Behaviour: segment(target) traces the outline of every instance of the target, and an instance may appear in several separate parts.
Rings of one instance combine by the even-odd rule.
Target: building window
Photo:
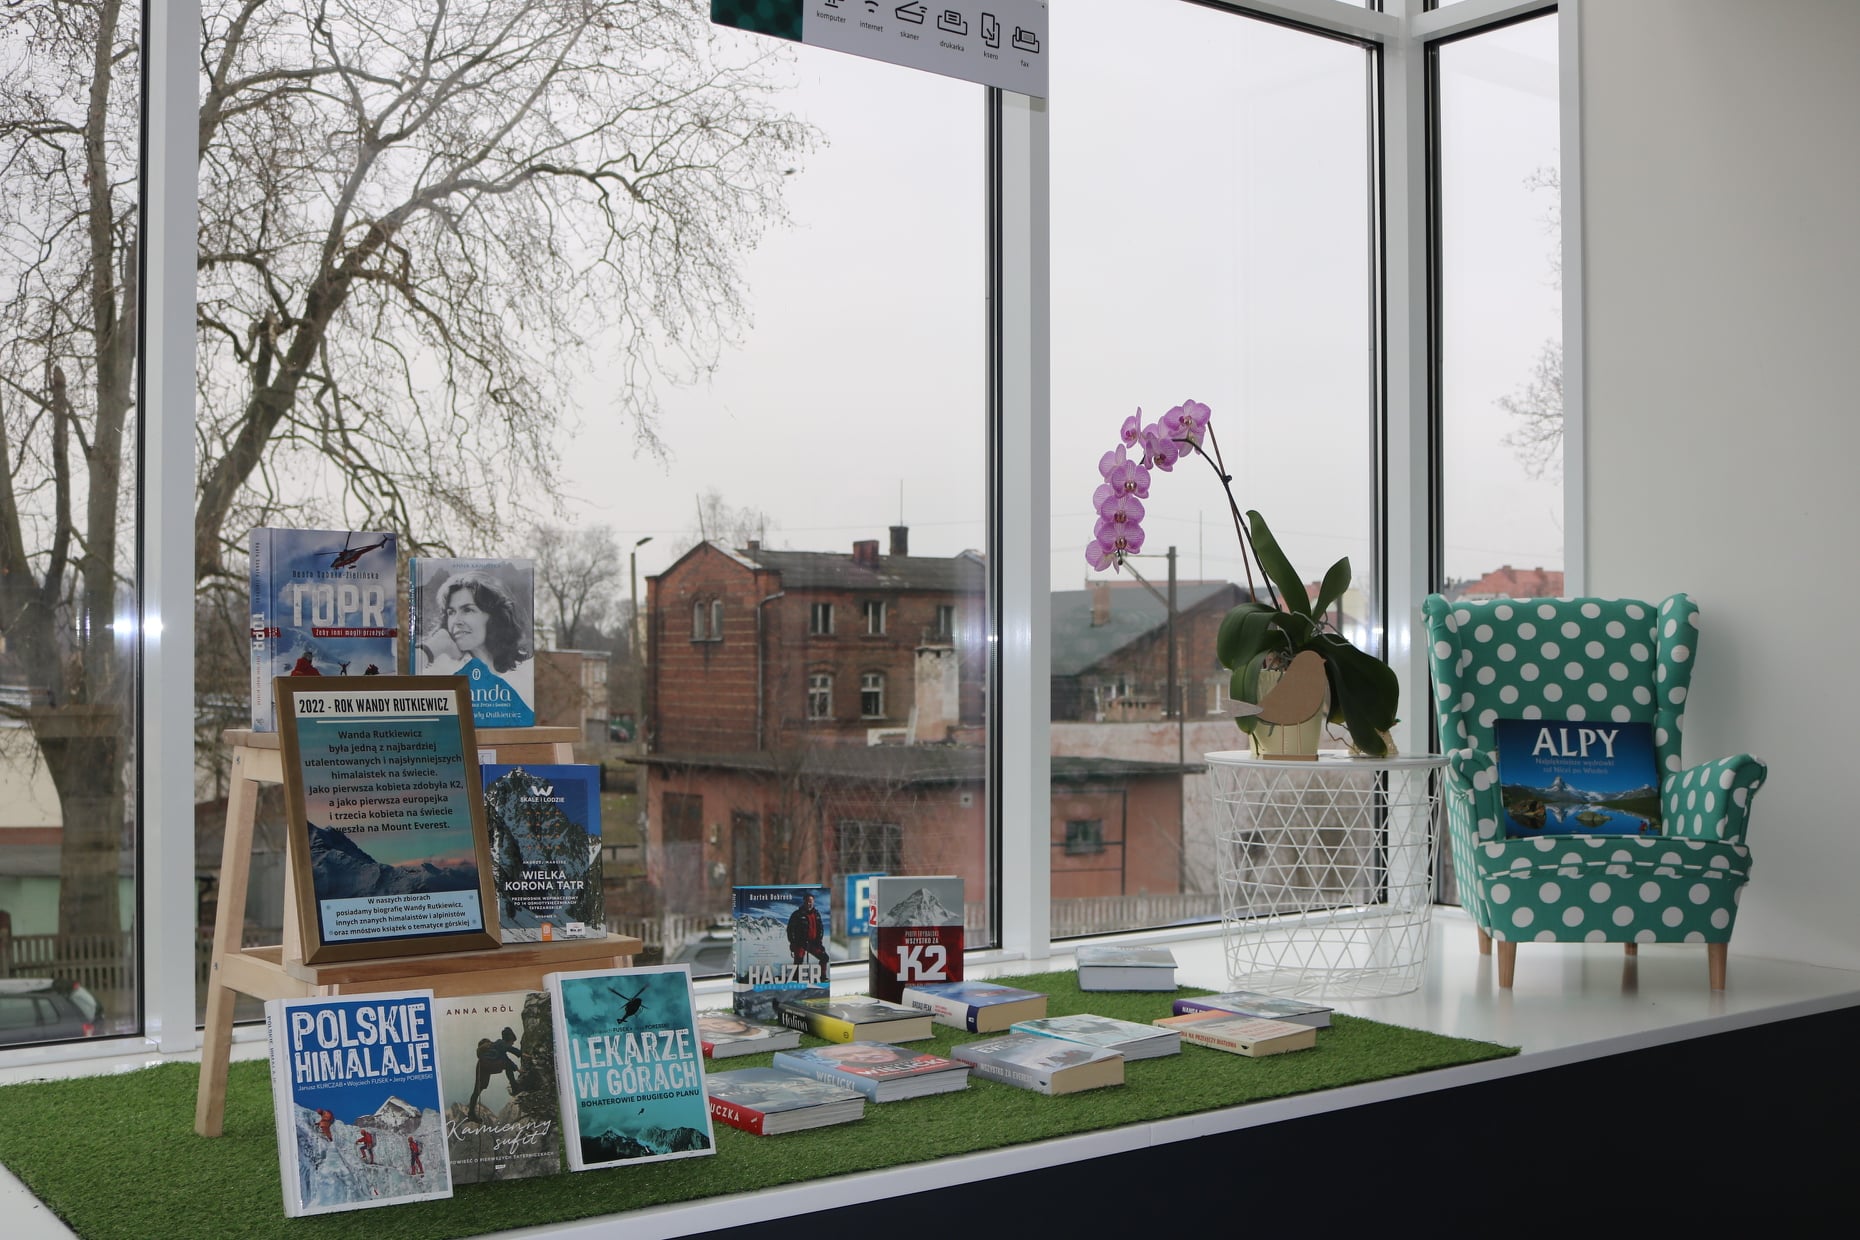
[[[832,675],[827,673],[812,673],[808,680],[807,717],[813,720],[822,720],[832,718]]]
[[[1086,855],[1102,853],[1104,848],[1102,819],[1070,820],[1066,823],[1064,849],[1066,855]]]
[[[937,604],[934,624],[931,634],[932,639],[947,640],[953,637],[954,630],[955,608],[954,604]]]
[[[697,642],[718,642],[722,640],[723,620],[723,603],[721,599],[699,600],[693,604],[692,621],[692,641]]]
[[[831,636],[833,632],[833,604],[829,602],[816,602],[811,604],[809,632],[815,636]]]
[[[885,675],[879,672],[865,672],[861,678],[861,716],[867,718],[882,718],[885,713],[884,707]]]
[[[878,600],[868,600],[863,603],[863,612],[866,635],[881,636],[886,632],[886,603]]]
[[[902,829],[899,824],[842,820],[838,826],[838,861],[837,872],[841,874],[876,873],[898,874],[904,871],[902,855]]]

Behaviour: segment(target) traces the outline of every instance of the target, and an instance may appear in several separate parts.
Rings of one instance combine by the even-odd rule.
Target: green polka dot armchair
[[[1698,637],[1698,608],[1682,593],[1657,605],[1626,599],[1508,599],[1456,603],[1434,594],[1423,602],[1442,751],[1449,757],[1444,793],[1454,869],[1463,905],[1480,928],[1482,952],[1497,941],[1500,986],[1512,986],[1518,941],[1622,942],[1631,954],[1643,942],[1706,943],[1711,987],[1723,988],[1727,948],[1752,857],[1746,843],[1751,803],[1768,770],[1748,754],[1684,767],[1681,756],[1684,709]],[[1496,720],[1538,719],[1651,723],[1660,777],[1659,835],[1507,834],[1496,763]]]

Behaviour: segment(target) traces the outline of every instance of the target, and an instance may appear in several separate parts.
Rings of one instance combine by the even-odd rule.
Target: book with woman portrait
[[[461,675],[467,677],[476,727],[530,727],[535,723],[535,692],[533,616],[534,564],[528,559],[471,559],[412,557],[409,562],[410,671],[416,675]]]

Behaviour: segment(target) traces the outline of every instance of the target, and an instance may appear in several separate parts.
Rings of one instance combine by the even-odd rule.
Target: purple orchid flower
[[[1211,414],[1210,407],[1190,399],[1172,409],[1159,420],[1158,427],[1162,434],[1172,441],[1200,446]]]
[[[1146,453],[1145,465],[1163,472],[1172,472],[1174,465],[1181,455],[1182,447],[1166,434],[1159,424],[1153,424],[1142,431],[1143,442]]]
[[[1139,552],[1144,542],[1144,531],[1136,521],[1115,522],[1100,518],[1094,532],[1094,540],[1086,549],[1086,560],[1096,569],[1121,565],[1124,556]]]
[[[1125,419],[1120,432],[1122,443],[1128,448],[1136,448],[1141,446],[1141,423],[1142,411],[1139,406],[1136,413]]]
[[[1098,487],[1093,499],[1095,511],[1103,519],[1119,525],[1140,523],[1146,513],[1142,501],[1132,494],[1128,494],[1107,483]]]
[[[1122,445],[1104,455],[1099,463],[1100,472],[1106,483],[1124,493],[1133,495],[1139,498],[1148,498],[1151,472],[1130,458]]]

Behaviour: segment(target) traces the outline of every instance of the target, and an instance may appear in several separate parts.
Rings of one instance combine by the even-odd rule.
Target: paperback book
[[[710,1112],[715,1120],[757,1135],[774,1135],[843,1123],[863,1118],[866,1103],[863,1094],[848,1088],[776,1068],[751,1068],[711,1074],[708,1078]]]
[[[962,1044],[953,1049],[955,1057],[971,1066],[975,1074],[983,1079],[1052,1095],[1059,1095],[1124,1083],[1124,1057],[1117,1051],[1028,1034],[1015,1033]]]
[[[1333,1009],[1296,999],[1286,998],[1248,991],[1235,991],[1211,995],[1176,999],[1172,1006],[1173,1014],[1179,1015],[1190,1012],[1216,1010],[1246,1016],[1286,1021],[1322,1029],[1329,1026]]]
[[[481,768],[486,816],[496,886],[499,926],[503,942],[534,942],[605,935],[601,847],[599,767],[584,764],[486,765]]]
[[[1075,954],[1078,984],[1083,991],[1170,991],[1175,989],[1175,958],[1169,948],[1108,945],[1080,945]]]
[[[552,999],[558,1084],[563,1100],[564,1139],[570,1170],[577,1171],[714,1154],[715,1146],[704,1080],[704,1066],[688,967],[683,964],[548,974],[545,979]]]
[[[734,890],[732,961],[733,971],[733,1011],[754,1020],[778,1022],[780,1001],[825,997],[829,990],[829,956],[826,942],[831,934],[831,901],[828,887],[817,884],[738,886]]]
[[[434,1006],[431,990],[371,994],[363,997],[272,999],[264,1004],[285,1214],[294,1217],[452,1196],[452,1183],[439,1077]]]
[[[730,1012],[705,1011],[698,1014],[698,1028],[704,1054],[707,1058],[718,1059],[787,1049],[799,1045],[800,1031],[783,1026],[750,1020]]]
[[[380,532],[327,531],[258,527],[251,531],[249,551],[252,729],[262,732],[276,731],[273,678],[283,676],[342,676],[391,675],[397,672],[396,536]]]
[[[1195,1012],[1159,1019],[1154,1024],[1177,1031],[1183,1041],[1246,1056],[1258,1057],[1315,1047],[1317,1030],[1310,1026],[1263,1018],[1246,1017],[1214,1011]]]
[[[1127,1060],[1137,1060],[1180,1053],[1180,1036],[1175,1030],[1092,1014],[1078,1014],[1014,1022],[1011,1031],[1048,1037],[1117,1051]]]
[[[921,1009],[877,1000],[867,996],[849,996],[788,1000],[780,1004],[780,1019],[791,1028],[833,1042],[874,1041],[896,1043],[934,1037],[932,1015]]]
[[[529,727],[535,723],[535,682],[533,626],[534,564],[528,559],[468,559],[413,557],[409,561],[409,593],[410,671],[416,675],[463,675],[468,681],[475,725],[481,727]]]
[[[902,1000],[905,1004],[931,1012],[934,1023],[975,1033],[1006,1031],[1016,1020],[1039,1018],[1046,1015],[1048,998],[1044,994],[990,982],[964,981],[904,988]]]
[[[965,1089],[970,1066],[958,1061],[904,1047],[878,1042],[854,1042],[817,1048],[785,1051],[774,1055],[773,1067],[855,1090],[870,1101],[882,1103]]]
[[[873,911],[869,963],[869,990],[876,999],[901,1003],[903,986],[962,981],[964,949],[964,888],[961,876],[884,876],[873,879]]]
[[[438,1040],[444,1096],[444,1118],[455,1185],[554,1174],[563,1169],[560,1115],[549,994],[541,991],[515,991],[437,1000]]]
[[[1659,834],[1661,829],[1658,767],[1651,723],[1501,719],[1495,721],[1498,773],[1507,835],[1609,834]]]

